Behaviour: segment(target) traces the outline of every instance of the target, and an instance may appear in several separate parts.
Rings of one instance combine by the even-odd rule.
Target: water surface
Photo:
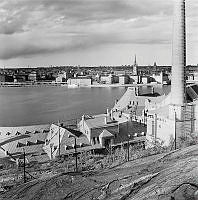
[[[0,88],[0,126],[19,126],[37,124],[43,124],[55,122],[59,121],[65,121],[71,119],[80,118],[84,114],[95,114],[104,113],[106,110],[106,108],[112,108],[116,99],[120,99],[126,90],[126,87],[98,88],[78,88],[56,87],[25,87],[21,88]],[[162,87],[158,87],[154,90],[162,93]],[[143,90],[147,90],[146,86]]]

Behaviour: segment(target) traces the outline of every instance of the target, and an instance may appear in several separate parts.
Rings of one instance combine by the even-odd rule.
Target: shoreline
[[[49,86],[56,87],[66,87],[70,89],[81,88],[96,88],[119,87],[126,87],[149,86],[163,86],[164,84],[157,83],[137,84],[104,84],[100,84],[84,85],[71,87],[67,84],[58,82],[37,82],[35,83],[0,83],[0,87],[2,88],[7,87],[51,87]]]
[[[149,84],[96,84],[88,86],[83,86],[86,87],[92,87],[90,88],[99,87],[128,87],[143,86],[163,86],[163,84],[155,83],[157,84],[153,84],[147,83]],[[82,87],[81,85],[80,87]]]
[[[5,82],[1,82],[0,85],[0,87],[40,87],[55,86],[59,86],[63,85],[63,83],[51,82],[29,82],[15,83]]]

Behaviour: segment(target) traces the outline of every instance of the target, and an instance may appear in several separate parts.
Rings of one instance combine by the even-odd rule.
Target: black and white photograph
[[[0,200],[198,200],[198,0],[0,0]]]

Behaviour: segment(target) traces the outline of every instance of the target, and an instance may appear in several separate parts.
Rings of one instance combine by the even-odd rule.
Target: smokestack
[[[110,113],[109,114],[109,109],[107,107],[106,114],[108,117]]]
[[[186,57],[186,42],[185,21],[185,0],[175,0],[174,19],[173,36],[172,57],[172,69],[171,90],[171,102],[172,104],[181,105],[185,103],[186,95],[186,82],[185,77]]]
[[[107,116],[105,116],[104,121],[106,125],[107,123]]]
[[[110,114],[111,116],[111,120],[113,120],[113,112],[112,108]]]

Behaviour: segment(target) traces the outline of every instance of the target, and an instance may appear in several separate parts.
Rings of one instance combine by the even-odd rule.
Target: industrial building
[[[174,15],[173,43],[172,62],[172,66],[171,91],[168,96],[164,96],[164,98],[157,97],[154,99],[149,99],[144,106],[148,116],[147,121],[147,137],[148,141],[156,140],[161,141],[164,145],[168,145],[170,143],[171,139],[175,141],[175,147],[183,136],[187,141],[190,135],[197,135],[198,125],[198,103],[197,98],[198,86],[194,85],[186,86],[186,49],[185,10],[185,0],[176,0],[175,4]]]

